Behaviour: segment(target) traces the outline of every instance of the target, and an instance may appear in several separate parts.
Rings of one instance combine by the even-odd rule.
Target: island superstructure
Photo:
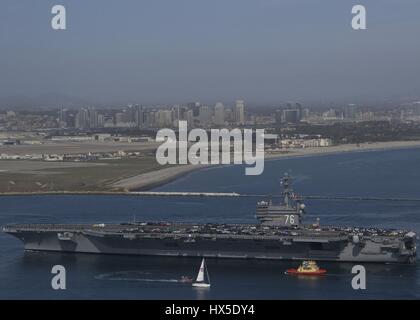
[[[25,250],[107,254],[175,256],[185,257],[300,260],[394,263],[411,263],[416,261],[416,234],[412,231],[369,228],[322,226],[318,223],[306,225],[302,223],[306,208],[290,187],[290,177],[286,175],[282,180],[283,190],[282,202],[274,205],[271,200],[258,202],[256,216],[260,222],[253,224],[212,224],[161,222],[139,222],[116,224],[18,224],[4,226],[3,231],[20,239],[24,244]]]

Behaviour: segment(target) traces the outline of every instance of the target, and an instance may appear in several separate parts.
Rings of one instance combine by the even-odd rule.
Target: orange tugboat
[[[287,270],[286,272],[287,274],[298,275],[312,275],[310,276],[317,275],[322,275],[328,272],[324,269],[320,269],[316,263],[315,261],[303,261],[302,265],[297,269],[292,268]]]

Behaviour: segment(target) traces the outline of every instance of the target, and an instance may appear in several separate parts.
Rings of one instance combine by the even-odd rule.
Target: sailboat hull
[[[194,287],[205,288],[209,288],[210,286],[210,284],[206,283],[193,283],[192,286]]]

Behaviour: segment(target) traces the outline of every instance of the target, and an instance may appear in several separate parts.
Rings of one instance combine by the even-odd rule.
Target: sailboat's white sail
[[[204,281],[205,271],[205,262],[204,258],[203,258],[198,274],[196,280],[196,282],[202,282]]]
[[[196,280],[192,285],[194,287],[210,288],[210,279],[208,273],[208,271],[205,264],[205,259],[203,258],[198,274]],[[206,275],[207,277],[207,282],[205,279]]]

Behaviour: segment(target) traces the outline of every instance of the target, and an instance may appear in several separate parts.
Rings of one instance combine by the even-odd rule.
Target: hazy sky
[[[420,96],[420,0],[362,0],[358,1],[336,0],[107,0],[71,0],[67,1],[31,0],[0,0],[0,96],[36,96],[48,93],[62,93],[95,101],[133,101],[153,103],[196,101],[229,101],[238,98],[260,103],[293,100],[344,101],[415,97]],[[367,31],[355,31],[351,29],[351,9],[354,4],[364,4],[367,9]],[[67,11],[67,31],[54,31],[51,27],[51,9],[54,4],[65,4]]]

